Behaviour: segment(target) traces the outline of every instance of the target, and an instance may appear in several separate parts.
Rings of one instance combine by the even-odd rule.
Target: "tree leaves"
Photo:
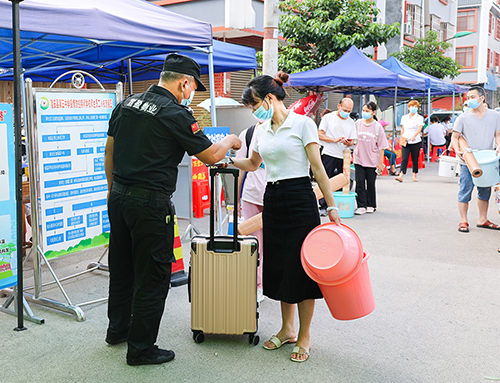
[[[361,49],[384,43],[399,33],[399,24],[395,23],[391,25],[373,23],[372,21],[379,13],[374,1],[354,0],[286,0],[280,3],[281,14],[279,28],[281,33],[287,40],[288,44],[280,46],[280,53],[278,59],[279,68],[289,73],[294,73],[318,68],[328,64],[340,58],[348,48],[354,45]]]
[[[439,40],[438,33],[434,31],[428,31],[423,38],[417,39],[413,47],[406,46],[399,52],[392,54],[395,57],[413,69],[420,72],[424,72],[440,79],[442,79],[448,76],[452,79],[456,77],[460,74],[459,69],[462,67],[453,59],[442,54],[453,45],[447,42],[443,42]]]

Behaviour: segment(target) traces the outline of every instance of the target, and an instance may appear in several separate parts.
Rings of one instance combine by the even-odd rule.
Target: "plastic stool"
[[[210,208],[210,188],[208,180],[193,180],[192,184],[193,186],[193,210],[195,218],[204,218],[204,210]]]
[[[446,145],[442,145],[440,146],[432,146],[432,152],[430,161],[432,162],[436,162],[439,156],[438,155],[438,149],[442,149],[444,152],[446,149]]]

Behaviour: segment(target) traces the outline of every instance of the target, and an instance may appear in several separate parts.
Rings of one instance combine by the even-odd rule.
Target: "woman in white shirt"
[[[291,357],[292,361],[303,362],[308,359],[310,347],[310,326],[316,300],[323,297],[317,284],[303,270],[300,257],[302,242],[310,231],[321,223],[316,200],[308,175],[308,162],[310,162],[314,176],[327,202],[330,221],[340,224],[340,220],[327,175],[323,167],[319,151],[319,141],[316,124],[310,118],[288,111],[283,103],[286,93],[282,85],[288,81],[288,74],[279,71],[276,78],[265,75],[256,77],[247,84],[242,96],[242,103],[251,108],[255,117],[263,123],[255,132],[255,139],[250,157],[246,159],[234,159],[234,165],[243,170],[256,171],[264,159],[267,185],[264,197],[263,218],[264,244],[263,281],[264,295],[272,299],[281,301],[282,326],[279,332],[264,344],[264,349],[273,350],[280,348],[282,344],[296,342]],[[294,318],[296,304],[298,306],[300,325],[298,333],[295,329]]]
[[[418,158],[421,146],[422,146],[421,132],[424,124],[423,117],[418,114],[419,102],[416,100],[411,100],[408,104],[409,114],[402,116],[401,123],[401,135],[402,141],[407,141],[406,145],[402,144],[402,154],[401,171],[399,176],[395,178],[398,182],[403,182],[403,177],[406,172],[410,154],[412,159],[413,167],[413,181],[417,183],[418,163]]]

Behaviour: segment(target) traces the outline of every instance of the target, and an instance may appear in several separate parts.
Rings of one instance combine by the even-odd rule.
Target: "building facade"
[[[426,12],[425,5],[428,1],[429,7],[428,11],[430,18],[430,29],[438,33],[441,41],[449,39],[456,34],[457,12],[457,0],[376,0],[376,7],[380,9],[380,13],[375,22],[390,24],[397,22],[400,24],[400,34],[390,40],[385,44],[371,51],[379,62],[388,58],[390,54],[401,50],[403,46],[413,46],[416,40],[424,36],[424,16]],[[453,39],[448,41],[454,45],[444,53],[449,57],[455,57],[455,47],[456,41]]]
[[[474,32],[471,35],[464,37],[457,41],[456,53],[456,60],[462,66],[461,73],[455,80],[455,82],[468,85],[473,84],[483,84],[487,92],[487,101],[492,108],[498,106],[499,97],[498,82],[500,59],[500,0],[458,0],[457,31],[467,30]]]

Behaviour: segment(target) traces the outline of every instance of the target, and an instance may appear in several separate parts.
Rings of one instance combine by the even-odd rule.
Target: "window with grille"
[[[500,58],[500,54],[497,52],[495,52],[494,55],[494,66],[497,67],[499,66]]]
[[[490,11],[489,16],[489,27],[488,29],[490,35],[492,32],[494,20],[494,17],[492,13]]]
[[[404,31],[406,36],[411,36],[415,38],[421,38],[422,36],[421,10],[421,7],[413,4],[407,4],[406,11],[406,23],[411,25],[411,33],[407,33],[406,28]]]
[[[500,40],[500,18],[496,18],[495,21],[495,38],[499,40]]]
[[[439,33],[440,33],[441,29],[441,19],[437,16],[433,14],[430,15],[431,30],[436,32]]]
[[[490,52],[491,52],[489,48],[487,50],[487,69],[491,68],[490,67]]]
[[[466,68],[469,67],[474,67],[474,47],[470,46],[472,47],[457,47],[456,50],[456,60],[458,64]]]
[[[462,11],[458,11],[457,16],[457,31],[475,31],[475,27],[476,11],[474,10],[466,10]]]

